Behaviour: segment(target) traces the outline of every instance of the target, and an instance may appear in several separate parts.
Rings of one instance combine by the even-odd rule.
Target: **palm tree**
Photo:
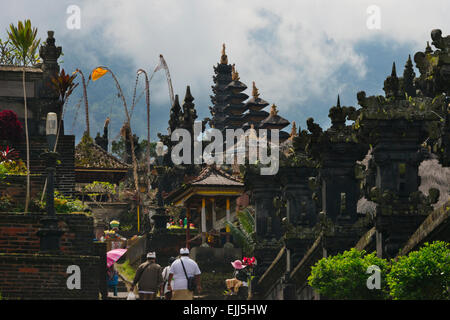
[[[238,226],[236,226],[232,223],[226,220],[226,224],[229,228],[234,240],[238,246],[242,248],[244,255],[249,256],[253,254],[255,243],[255,220],[253,210],[249,208],[245,208],[244,210],[237,213],[238,222]]]
[[[25,124],[26,146],[27,183],[26,192],[25,212],[27,213],[30,199],[30,163],[29,159],[30,149],[29,142],[28,123],[27,100],[26,96],[25,75],[26,75],[25,68],[28,62],[33,61],[32,57],[36,56],[36,51],[39,45],[40,41],[37,37],[37,28],[31,28],[31,21],[28,19],[23,22],[19,20],[17,27],[10,23],[10,31],[7,31],[10,40],[19,53],[23,63],[23,75],[22,80],[24,96],[24,110]]]

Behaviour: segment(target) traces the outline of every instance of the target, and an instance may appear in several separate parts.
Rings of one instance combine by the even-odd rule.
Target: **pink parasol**
[[[109,268],[117,261],[126,253],[127,249],[113,249],[115,250],[108,251],[107,254],[107,267]]]

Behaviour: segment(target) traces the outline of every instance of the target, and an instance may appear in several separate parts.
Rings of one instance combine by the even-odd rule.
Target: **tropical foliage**
[[[17,66],[22,65],[23,61],[21,52],[18,51],[16,47],[11,40],[8,38],[5,40],[0,39],[0,64],[7,65],[12,65]],[[32,55],[31,52],[27,58],[27,65],[34,65],[40,62],[39,55],[36,51]]]
[[[35,57],[40,41],[37,37],[37,28],[32,28],[30,20],[19,21],[17,27],[10,23],[10,30],[8,33],[9,38],[13,45],[20,55],[23,64],[22,73],[22,80],[24,96],[24,111],[25,125],[26,149],[27,178],[26,190],[25,211],[28,211],[28,208],[30,200],[30,151],[28,127],[28,113],[25,80],[25,67],[31,59],[30,57]]]
[[[408,256],[402,256],[394,263],[390,272],[387,276],[387,281],[390,288],[390,294],[395,299],[410,299],[419,300],[450,299],[450,244],[442,241],[437,241],[430,244],[426,242],[420,250],[411,252]]]
[[[8,175],[26,175],[27,171],[25,163],[19,158],[19,153],[13,149],[8,146],[5,148],[0,147],[0,179],[4,178]]]
[[[11,43],[13,52],[15,52],[18,59],[20,56],[20,62],[25,66],[31,64],[37,60],[37,50],[40,43],[40,39],[37,39],[37,28],[32,28],[30,19],[24,21],[18,21],[17,27],[12,24],[10,25],[10,29],[8,32],[9,40]]]
[[[67,74],[66,74],[64,69],[62,69],[59,74],[55,77],[52,77],[51,81],[54,88],[58,93],[59,95],[60,102],[64,103],[68,97],[72,94],[73,90],[78,86],[78,83],[74,83],[74,81],[76,77],[76,73],[71,75]]]
[[[237,214],[238,221],[236,225],[227,221],[226,224],[230,230],[230,232],[233,237],[234,242],[240,247],[242,248],[244,255],[250,255],[253,253],[255,245],[255,221],[254,214],[250,208],[246,208]]]
[[[386,275],[388,268],[387,260],[376,257],[376,253],[366,254],[365,250],[359,251],[353,248],[351,250],[319,260],[311,270],[311,274],[308,279],[309,284],[321,294],[332,299],[350,299],[355,300],[366,299],[370,300],[377,299],[383,299],[387,297],[387,290]],[[378,266],[380,270],[381,280],[381,290],[374,289],[370,290],[367,286],[367,280],[370,275],[366,273],[369,266],[373,265]]]
[[[2,148],[0,145],[0,162],[7,161],[13,161],[18,159],[19,157],[19,153],[15,150],[14,149],[9,147],[10,146],[6,146],[6,148]]]

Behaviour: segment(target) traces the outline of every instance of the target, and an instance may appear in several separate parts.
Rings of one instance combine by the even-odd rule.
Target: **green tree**
[[[450,252],[449,243],[441,241],[436,241],[431,244],[427,243],[419,250],[411,252],[408,256],[402,256],[394,263],[390,272],[387,276],[387,280],[390,290],[390,294],[395,300],[404,299],[425,300],[446,299],[450,299]]]
[[[25,212],[27,212],[30,200],[30,162],[29,157],[30,152],[28,126],[28,118],[27,103],[25,81],[25,68],[28,62],[32,61],[32,58],[35,57],[40,41],[37,37],[37,28],[32,28],[30,19],[23,22],[18,20],[18,27],[14,26],[14,24],[10,24],[10,30],[7,32],[10,40],[15,48],[19,52],[23,65],[22,80],[24,96],[24,110],[25,124],[26,146],[27,183],[26,187],[26,191]]]
[[[238,212],[237,216],[238,220],[238,224],[237,226],[232,223],[227,221],[226,224],[230,229],[230,232],[233,237],[234,241],[238,246],[242,248],[244,256],[251,256],[253,253],[255,245],[255,222],[254,215],[248,207],[243,210]]]
[[[386,260],[377,257],[375,253],[367,254],[364,250],[360,251],[352,247],[351,250],[319,260],[316,265],[312,267],[311,274],[308,279],[309,285],[328,298],[335,299],[368,300],[383,299],[387,298],[387,292],[386,275],[388,268],[388,264]],[[373,265],[379,267],[381,279],[380,289],[369,289],[367,285],[367,280],[372,275],[367,273],[368,267]]]
[[[125,141],[123,137],[121,136],[119,140],[115,141],[112,142],[112,148],[111,150],[113,154],[117,155],[120,159],[125,160],[126,158],[126,152]],[[136,158],[140,161],[144,161],[146,149],[147,149],[148,141],[145,139],[137,143],[135,148]],[[150,156],[152,157],[156,157],[156,142],[151,142],[150,145]]]

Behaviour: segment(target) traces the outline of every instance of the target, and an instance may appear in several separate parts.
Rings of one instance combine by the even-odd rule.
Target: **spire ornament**
[[[255,100],[259,99],[259,94],[258,89],[255,84],[255,81],[253,81],[253,83],[252,96],[253,96]]]
[[[236,70],[235,65],[234,63],[232,66],[232,81],[239,81],[240,79],[239,74]]]
[[[430,53],[434,52],[433,51],[429,43],[429,41],[427,41],[427,45],[425,51],[426,54]]]
[[[290,134],[290,139],[292,139],[297,136],[298,136],[298,134],[296,124],[294,120],[292,123],[291,133]]]
[[[220,63],[223,64],[228,64],[228,60],[227,56],[225,52],[225,43],[223,43],[222,48],[222,53]]]
[[[383,89],[385,93],[386,98],[393,98],[395,99],[401,97],[399,93],[399,80],[397,76],[395,62],[393,62],[391,75],[387,77],[385,81],[384,80],[384,85]]]
[[[270,116],[275,116],[279,113],[278,112],[277,108],[275,104],[272,104],[270,112]]]

